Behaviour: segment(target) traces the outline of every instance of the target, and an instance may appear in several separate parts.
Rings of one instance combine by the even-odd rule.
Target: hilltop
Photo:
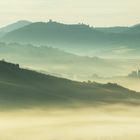
[[[8,25],[1,28],[0,27],[0,32],[2,32],[7,33],[18,29],[28,25],[32,23],[31,22],[26,20],[22,20],[18,21],[14,23]]]

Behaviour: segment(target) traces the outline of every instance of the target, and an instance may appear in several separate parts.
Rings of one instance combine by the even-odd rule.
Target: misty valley
[[[47,22],[34,22],[23,20],[8,25],[4,27],[0,28],[0,139],[3,140],[76,140],[140,140],[140,115],[139,111],[140,107],[140,35],[140,24],[127,27],[94,27],[83,23],[75,24],[65,24],[50,20]]]

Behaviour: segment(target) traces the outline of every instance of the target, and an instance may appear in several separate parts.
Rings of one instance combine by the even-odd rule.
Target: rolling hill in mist
[[[28,25],[32,23],[30,21],[22,20],[20,21],[18,21],[14,23],[8,25],[4,27],[0,28],[0,32],[4,32],[7,33],[18,29]]]
[[[127,27],[123,26],[125,27],[121,26],[111,27],[97,27],[94,29],[107,33],[120,33],[129,34],[127,33],[132,34],[140,34],[140,24],[138,24],[131,26]]]
[[[112,103],[133,104],[139,104],[140,94],[117,85],[118,84],[112,84],[110,83],[106,84],[90,83],[86,83],[78,82],[46,75],[25,69],[21,69],[18,64],[14,64],[5,62],[4,61],[0,61],[0,99],[1,107],[23,107],[38,106],[38,107],[43,105],[46,106],[46,105],[51,106],[57,106],[62,105],[63,107],[66,106],[70,106],[83,105],[85,106],[96,105],[104,103],[108,104]]]
[[[32,23],[30,21],[22,20],[20,21],[18,21],[14,23],[8,25],[0,28],[0,38],[4,36],[5,35],[10,32],[18,29],[28,25]]]
[[[8,61],[21,64],[23,67],[27,67],[29,68],[54,74],[58,74],[61,76],[77,80],[87,80],[92,78],[92,75],[96,74],[103,77],[110,77],[115,76],[126,75],[132,71],[138,69],[140,65],[140,59],[108,59],[96,57],[79,56],[71,53],[66,52],[62,50],[46,46],[37,46],[29,44],[21,45],[23,44],[13,43],[8,44],[4,43],[0,43],[0,59],[4,59]]]
[[[77,24],[69,25],[58,23],[57,22],[49,21],[48,23],[40,22],[33,23],[18,29],[12,31],[8,33],[3,37],[1,39],[2,41],[11,42],[30,43],[42,45],[46,44],[55,47],[71,51],[78,53],[89,53],[93,54],[100,55],[102,54],[103,56],[110,55],[113,53],[115,55],[121,54],[123,57],[124,53],[127,56],[132,56],[136,55],[139,51],[139,47],[140,39],[139,41],[140,31],[140,26],[138,25],[133,26],[129,27],[123,27],[101,28],[94,28],[84,24]]]

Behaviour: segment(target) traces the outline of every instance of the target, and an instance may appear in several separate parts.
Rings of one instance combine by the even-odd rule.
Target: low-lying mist
[[[115,105],[111,106],[88,108],[51,108],[47,109],[45,108],[41,109],[37,108],[20,110],[8,110],[0,112],[0,139],[5,140],[44,140],[83,140],[87,140],[85,139],[92,140],[133,140],[131,139],[140,140],[140,115],[139,111],[140,107],[138,106],[133,107],[129,106]]]
[[[140,36],[139,25],[130,27],[94,28],[84,24],[69,25],[63,24],[51,20],[47,23],[39,22],[33,23],[26,21],[18,22],[0,29],[0,41],[5,41],[0,43],[0,75],[0,140],[140,140],[140,73],[140,58],[139,54],[140,52],[139,46],[140,42],[139,37]]]

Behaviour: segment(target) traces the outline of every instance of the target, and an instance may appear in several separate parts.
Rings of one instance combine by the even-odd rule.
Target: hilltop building
[[[132,71],[128,76],[129,77],[136,78],[140,78],[140,70],[136,71]]]

